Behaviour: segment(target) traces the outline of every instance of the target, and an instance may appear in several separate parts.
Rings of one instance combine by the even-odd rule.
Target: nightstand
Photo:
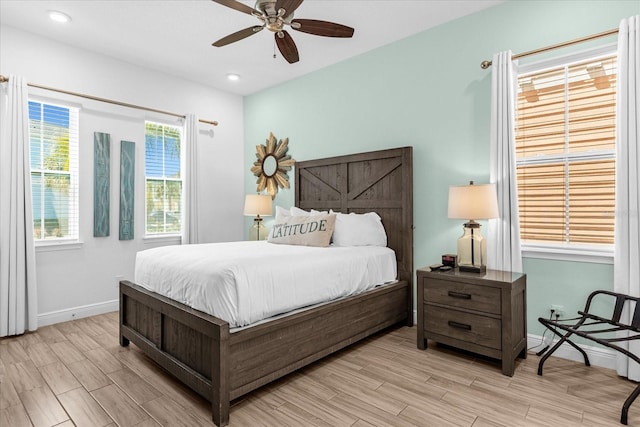
[[[515,368],[514,361],[516,357],[526,358],[527,333],[526,322],[526,274],[492,270],[488,270],[484,273],[475,273],[461,272],[457,269],[446,272],[436,271],[432,272],[427,268],[417,269],[417,304],[418,320],[417,344],[420,349],[427,349],[427,339],[497,359],[501,361],[503,374],[512,376]]]

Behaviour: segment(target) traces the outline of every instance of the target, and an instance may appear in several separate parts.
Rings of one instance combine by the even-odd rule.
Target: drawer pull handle
[[[448,291],[448,296],[455,298],[464,299],[471,299],[471,294],[466,293],[462,293],[453,291]]]
[[[448,325],[455,328],[463,329],[467,330],[471,330],[471,325],[467,324],[460,323],[455,321],[448,321]]]

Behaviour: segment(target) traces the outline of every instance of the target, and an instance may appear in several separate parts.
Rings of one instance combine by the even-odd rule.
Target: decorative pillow
[[[351,213],[347,214],[337,213],[335,228],[333,236],[333,244],[336,246],[387,246],[387,236],[379,215],[373,211],[368,213],[362,214]]]
[[[267,240],[272,243],[311,246],[325,247],[329,246],[330,240],[334,230],[336,219],[336,214],[317,214],[319,215],[296,216],[284,216],[276,221]]]

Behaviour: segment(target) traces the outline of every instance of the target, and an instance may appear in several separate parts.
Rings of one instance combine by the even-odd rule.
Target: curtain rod
[[[61,93],[107,103],[141,110],[158,113],[181,118],[186,118],[186,116],[184,115],[165,111],[127,103],[108,99],[85,94],[45,86],[31,83],[27,83],[28,86],[37,88]],[[199,122],[215,126],[219,125],[217,121],[212,121],[199,119]],[[9,81],[9,78],[3,75],[0,75],[0,83],[5,83]]]
[[[515,59],[540,53],[584,42],[604,37],[615,34],[617,34],[619,30],[617,28],[595,34],[572,40],[541,48],[533,50],[518,54],[512,56],[512,59]],[[486,60],[481,62],[481,68],[485,69],[489,68],[492,64],[492,60]]]

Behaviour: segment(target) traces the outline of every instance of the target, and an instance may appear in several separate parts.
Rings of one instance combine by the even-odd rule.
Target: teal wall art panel
[[[102,237],[109,236],[110,232],[110,135],[106,133],[94,132],[94,237]]]
[[[134,199],[135,177],[135,143],[128,141],[121,141],[120,148],[120,200],[119,223],[119,240],[132,240],[134,237]]]

